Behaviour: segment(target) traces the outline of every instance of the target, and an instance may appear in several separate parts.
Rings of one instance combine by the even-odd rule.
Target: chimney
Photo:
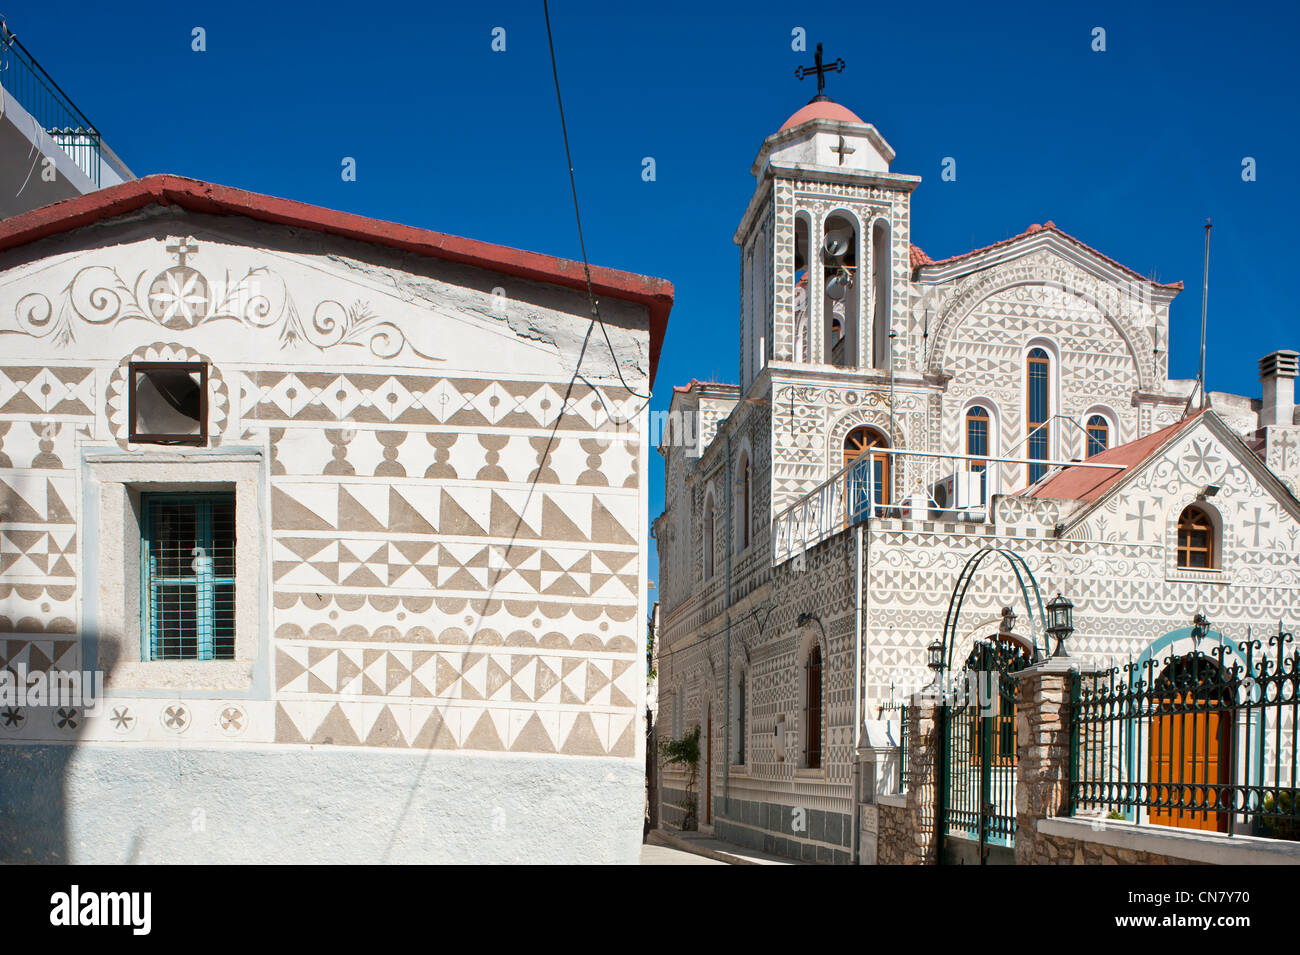
[[[1289,350],[1280,350],[1266,356],[1259,361],[1260,377],[1262,385],[1262,404],[1259,417],[1259,427],[1281,424],[1288,425],[1293,424],[1294,395],[1294,380],[1300,370],[1300,353]]]

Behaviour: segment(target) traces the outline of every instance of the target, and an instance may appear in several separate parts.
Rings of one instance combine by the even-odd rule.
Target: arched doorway
[[[999,632],[977,643],[967,658],[965,668],[967,673],[996,673],[1005,676],[1026,668],[1033,663],[1032,650],[1013,636]],[[992,720],[991,742],[986,755],[994,767],[1014,766],[1016,759],[1016,712],[1014,694],[1010,692],[1011,684],[1002,687],[1000,679],[998,692],[989,694],[986,716]],[[978,758],[985,757],[983,739],[975,739],[971,752]],[[979,722],[977,717],[971,724]]]
[[[1148,731],[1149,777],[1152,788],[1148,822],[1189,829],[1228,832],[1230,812],[1219,801],[1219,787],[1233,784],[1233,750],[1237,686],[1216,660],[1195,651],[1169,660],[1152,685],[1152,708]]]
[[[847,466],[867,452],[876,449],[889,449],[889,439],[880,430],[867,426],[860,426],[853,429],[846,435],[843,445],[843,466]],[[872,492],[877,514],[884,507],[891,503],[892,472],[890,455],[877,455],[872,460]]]
[[[976,641],[966,658],[958,686],[954,688],[962,702],[942,708],[944,779],[942,810],[943,840],[939,859],[945,864],[1009,864],[1014,860],[1015,809],[1015,777],[1017,762],[1017,741],[1014,673],[1033,664],[1033,649],[1007,631],[1001,631]]]

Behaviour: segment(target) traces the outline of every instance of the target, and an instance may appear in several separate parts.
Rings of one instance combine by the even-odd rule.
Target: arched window
[[[793,345],[794,355],[797,362],[811,362],[809,315],[810,310],[809,287],[809,248],[810,220],[807,213],[801,211],[795,217],[794,274],[793,302],[795,333]]]
[[[1035,347],[1027,355],[1027,458],[1048,461],[1050,446],[1050,357],[1043,348]],[[1028,466],[1028,482],[1033,485],[1046,473],[1046,465],[1032,464]]]
[[[833,213],[825,219],[821,254],[823,270],[824,363],[845,367],[856,367],[859,336],[858,305],[860,283],[858,279],[858,236],[855,221],[846,213]]]
[[[795,360],[799,362],[811,361],[810,340],[809,307],[809,279],[807,271],[802,271],[796,283],[794,294],[795,337],[794,344]]]
[[[808,254],[810,223],[808,213],[801,212],[796,215],[795,224],[794,275],[797,286],[806,286],[809,258]]]
[[[1179,517],[1177,529],[1177,566],[1181,569],[1211,569],[1216,567],[1215,526],[1205,511],[1195,506],[1189,506],[1183,510]]]
[[[752,470],[748,453],[743,451],[737,469],[737,489],[736,493],[738,509],[737,520],[737,550],[742,551],[750,546],[752,527],[752,509],[751,505],[752,485]]]
[[[1110,425],[1107,419],[1101,415],[1095,414],[1090,416],[1086,424],[1087,442],[1087,450],[1086,457],[1091,457],[1107,449],[1110,445]]]
[[[982,457],[990,455],[990,428],[991,418],[988,410],[984,406],[976,405],[967,410],[966,417],[966,454],[973,456]],[[982,496],[986,497],[985,489],[987,462],[972,460],[968,462],[970,471],[981,475]]]
[[[705,499],[705,542],[705,576],[706,582],[714,576],[714,496],[710,492]]]
[[[873,267],[873,365],[880,370],[889,367],[890,361],[891,344],[889,336],[891,324],[891,298],[890,249],[891,241],[889,225],[882,219],[878,219],[872,229]]]
[[[805,735],[805,768],[820,768],[822,752],[822,657],[820,645],[814,643],[807,656],[805,663],[805,704],[804,713]]]
[[[742,673],[738,682],[736,700],[736,748],[734,764],[743,766],[746,761],[746,734],[747,730],[746,715],[746,675]]]
[[[878,430],[864,425],[850,431],[846,436],[843,449],[843,465],[847,465],[869,450],[876,449],[887,449],[889,445],[888,439]],[[877,507],[890,504],[891,477],[891,455],[876,455],[872,460],[873,482],[873,496]]]

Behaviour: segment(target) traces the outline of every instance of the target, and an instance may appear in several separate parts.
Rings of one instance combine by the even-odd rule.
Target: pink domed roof
[[[857,123],[862,124],[863,120],[846,107],[829,100],[812,101],[797,111],[787,119],[778,132],[782,132],[808,121],[816,119],[824,119]]]

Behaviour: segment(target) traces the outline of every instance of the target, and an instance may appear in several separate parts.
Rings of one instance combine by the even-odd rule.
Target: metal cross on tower
[[[827,98],[824,94],[825,74],[831,72],[841,72],[846,65],[841,57],[829,64],[824,64],[822,44],[818,43],[816,49],[814,66],[796,68],[796,77],[801,80],[809,76],[816,75],[818,84],[818,93],[814,100],[823,100]]]

